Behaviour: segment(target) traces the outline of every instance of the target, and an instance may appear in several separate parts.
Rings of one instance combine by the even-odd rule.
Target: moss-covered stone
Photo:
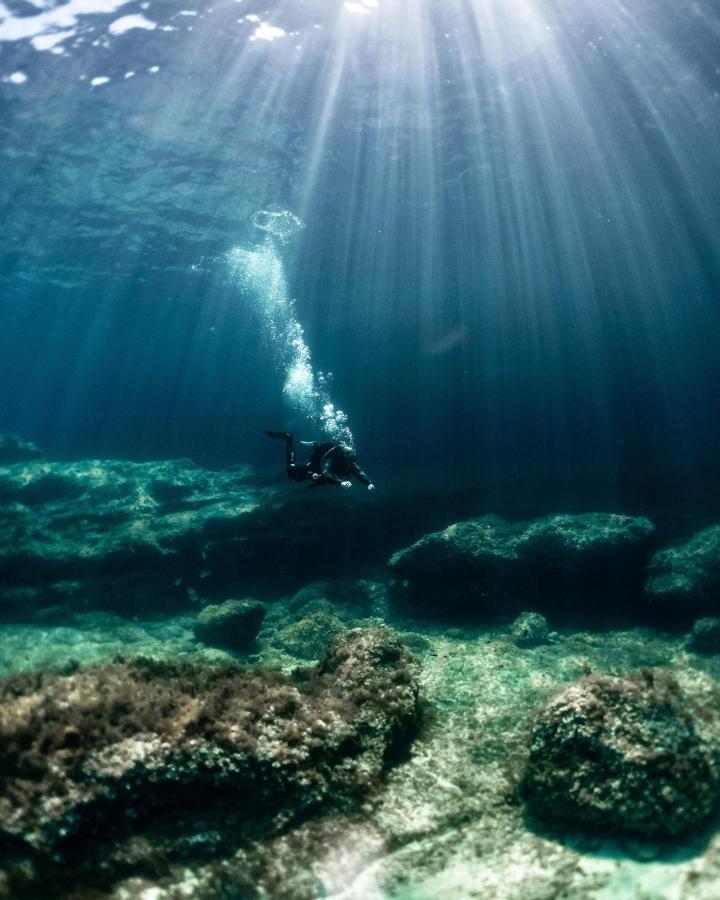
[[[442,612],[449,606],[464,606],[476,609],[490,608],[498,598],[535,596],[551,605],[573,596],[579,587],[596,589],[612,584],[632,589],[636,581],[640,585],[654,527],[648,519],[608,513],[590,513],[574,515],[553,515],[532,521],[512,523],[492,515],[453,524],[442,531],[425,535],[409,547],[394,554],[388,562],[394,575],[408,583],[414,599],[427,600],[426,605]]]
[[[648,597],[655,603],[670,607],[679,614],[696,612],[720,613],[720,525],[704,529],[684,542],[661,550],[654,554],[649,563],[646,590]]]
[[[273,639],[273,643],[291,655],[301,659],[312,660],[320,658],[324,653],[332,639],[345,630],[346,626],[338,616],[326,610],[319,610],[310,613],[297,621],[280,629]]]
[[[87,667],[65,675],[40,673],[15,676],[0,683],[0,839],[13,842],[19,857],[62,880],[62,866],[71,865],[74,882],[93,879],[99,853],[104,855],[103,878],[115,867],[132,869],[127,842],[142,836],[147,843],[134,867],[141,869],[152,862],[154,836],[160,835],[165,854],[176,852],[183,859],[235,845],[253,835],[270,832],[325,806],[350,802],[373,785],[395,754],[412,739],[419,712],[415,663],[388,629],[357,629],[342,636],[317,668],[290,678],[269,671],[227,667],[215,669],[139,660]]]
[[[698,674],[686,679],[682,687],[668,670],[651,669],[623,678],[589,676],[570,686],[547,704],[538,715],[533,726],[523,792],[529,811],[536,817],[607,830],[652,835],[675,835],[701,823],[717,808],[720,798],[720,690],[714,682]]]
[[[540,613],[530,612],[523,612],[512,623],[510,635],[514,643],[520,647],[532,647],[547,642],[549,632],[547,620]]]
[[[194,633],[198,640],[210,645],[242,651],[252,646],[259,632],[266,613],[265,605],[253,599],[229,600],[221,604],[212,604],[205,607],[197,616],[194,628]]]

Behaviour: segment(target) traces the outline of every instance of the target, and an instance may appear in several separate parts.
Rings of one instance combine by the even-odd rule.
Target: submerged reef
[[[242,561],[244,536],[256,526],[258,513],[273,500],[274,491],[255,485],[249,467],[215,472],[200,468],[187,460],[147,463],[108,460],[62,463],[31,460],[0,467],[0,601],[6,610],[71,603],[82,609],[83,601],[107,607],[163,608],[188,597],[189,573],[211,574],[213,557],[231,544]]]
[[[441,531],[425,535],[409,547],[394,554],[388,563],[393,574],[406,582],[414,599],[425,600],[429,607],[438,605],[438,599],[455,606],[477,612],[494,610],[500,600],[504,607],[516,600],[536,595],[551,607],[572,599],[577,589],[596,590],[614,587],[624,595],[639,588],[654,529],[648,519],[608,513],[589,513],[577,515],[553,515],[532,521],[511,523],[492,515],[453,524]]]
[[[548,703],[534,721],[523,791],[529,811],[536,817],[619,832],[637,832],[643,835],[674,835],[699,824],[718,808],[720,801],[720,690],[715,682],[701,674],[687,675],[681,684],[669,670],[648,669],[620,678],[589,676],[570,686]]]
[[[253,469],[207,471],[187,461],[48,463],[34,447],[12,438],[0,468],[0,610],[0,779],[0,898],[32,900],[39,896],[172,900],[178,897],[313,900],[320,896],[493,898],[635,896],[715,899],[720,878],[720,833],[711,831],[720,796],[720,655],[716,654],[717,618],[682,623],[700,597],[707,616],[716,600],[712,530],[651,557],[657,538],[648,519],[604,513],[547,516],[517,523],[486,515],[437,531],[447,507],[380,496],[275,488]],[[687,586],[666,601],[645,590],[647,573]],[[646,627],[665,608],[673,631]],[[609,629],[627,609],[637,628]],[[239,666],[236,654],[263,667]]]
[[[231,849],[258,835],[267,835],[322,809],[351,804],[376,785],[382,772],[403,752],[415,734],[419,713],[416,663],[388,628],[352,629],[338,639],[317,667],[286,676],[268,670],[233,667],[214,668],[139,660],[91,666],[70,672],[20,674],[0,682],[0,841],[9,847],[17,861],[13,877],[21,880],[29,862],[36,878],[63,879],[63,867],[72,866],[72,878],[80,882],[143,871],[178,856],[184,862]]]
[[[649,563],[646,592],[652,603],[668,607],[680,613],[693,612],[715,614],[720,613],[720,524],[702,530],[683,542],[655,553]]]
[[[387,528],[390,521],[395,535],[401,522],[409,533],[413,519],[387,500],[379,502],[357,492],[309,491],[306,486],[288,484],[280,468],[264,474],[246,465],[211,471],[184,459],[138,463],[122,460],[46,461],[37,448],[11,435],[0,439],[0,620],[32,620],[35,610],[54,610],[60,617],[99,609],[127,615],[184,611],[244,595],[289,593],[317,579],[348,578],[348,565],[373,558],[380,569],[391,549]],[[356,588],[357,602],[384,603],[384,596],[362,598],[360,587]],[[331,601],[344,602],[344,594],[333,581]]]

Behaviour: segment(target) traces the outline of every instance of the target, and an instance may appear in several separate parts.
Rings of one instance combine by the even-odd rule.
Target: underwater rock
[[[604,830],[639,833],[646,836],[678,834],[704,821],[720,803],[720,688],[712,679],[699,673],[688,674],[681,683],[666,669],[647,669],[624,678],[590,676],[580,680],[552,699],[536,718],[532,733],[522,791],[529,811],[539,819],[555,820]]]
[[[690,636],[689,645],[692,650],[703,653],[715,654],[720,653],[720,618],[707,617],[698,619],[694,624]]]
[[[325,581],[319,581],[305,585],[296,592],[289,601],[289,608],[295,612],[330,607],[334,601],[337,590],[336,585],[331,582]]]
[[[336,610],[339,615],[345,613],[355,617],[372,616],[385,617],[388,606],[388,586],[381,582],[362,579],[358,580],[319,581],[308,584],[297,591],[289,601],[289,608],[294,612],[305,615],[312,612]]]
[[[318,610],[308,614],[297,621],[280,629],[273,640],[273,644],[283,649],[290,654],[300,659],[312,660],[320,658],[327,648],[330,641],[347,628],[339,617],[330,612],[322,610]]]
[[[683,543],[656,552],[649,561],[646,593],[651,601],[669,606],[678,611],[699,611],[716,612],[720,611],[720,524],[702,530]]]
[[[272,671],[235,666],[216,668],[139,660],[91,666],[63,674],[41,672],[13,676],[0,682],[0,750],[3,778],[0,788],[0,840],[13,845],[13,854],[53,878],[71,877],[74,886],[85,878],[109,878],[156,866],[154,837],[161,841],[166,862],[176,854],[183,862],[229,850],[256,836],[273,832],[326,807],[353,803],[377,782],[383,771],[414,737],[419,711],[416,663],[389,629],[348,630],[330,649],[318,667],[286,677]]]
[[[531,647],[539,645],[548,641],[549,630],[547,620],[541,614],[533,612],[523,612],[513,622],[511,628],[511,638],[518,647]]]
[[[14,434],[8,434],[4,435],[0,435],[0,466],[4,466],[16,463],[29,461],[38,459],[42,457],[43,453],[34,443],[26,441]]]
[[[235,650],[244,650],[252,645],[259,632],[266,613],[266,606],[258,601],[250,599],[229,600],[221,604],[214,604],[207,606],[198,614],[194,628],[194,633],[197,639],[207,644]]]
[[[33,460],[0,467],[0,603],[8,609],[58,603],[54,584],[72,584],[78,609],[84,604],[140,608],[178,606],[211,584],[220,562],[236,574],[257,556],[250,539],[257,531],[259,519],[274,502],[277,491],[253,484],[253,471],[245,466],[221,471],[204,470],[187,460],[147,463],[107,460],[62,463]],[[32,587],[21,602],[13,591]]]
[[[437,596],[438,591],[452,602],[478,606],[500,596],[531,593],[552,594],[554,599],[581,583],[597,588],[622,578],[628,584],[641,576],[642,568],[654,527],[649,520],[616,514],[590,513],[574,515],[553,515],[531,521],[512,523],[491,515],[450,525],[442,531],[425,535],[408,548],[395,553],[389,561],[389,567],[398,578],[407,580],[419,595]]]

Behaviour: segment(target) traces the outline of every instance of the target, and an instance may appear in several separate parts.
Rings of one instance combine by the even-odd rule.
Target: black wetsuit
[[[349,481],[351,477],[355,477],[368,487],[372,483],[367,475],[361,470],[356,461],[354,452],[346,445],[340,442],[314,442],[311,446],[310,459],[306,465],[298,465],[295,461],[293,434],[284,435],[286,443],[286,459],[288,476],[293,480],[298,481],[313,479],[313,487],[325,485],[340,486],[342,482]]]

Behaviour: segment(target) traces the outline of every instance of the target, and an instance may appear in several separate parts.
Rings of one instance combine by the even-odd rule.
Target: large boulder
[[[648,597],[652,602],[682,614],[704,612],[720,614],[720,525],[704,529],[678,545],[660,550],[653,555],[648,566],[648,576],[645,589]]]
[[[548,642],[549,628],[545,617],[535,612],[525,611],[512,622],[510,633],[511,640],[519,647],[534,647]]]
[[[493,599],[543,594],[555,603],[582,585],[596,590],[611,585],[634,586],[641,578],[654,528],[648,519],[608,513],[590,513],[574,515],[553,515],[532,521],[512,523],[493,515],[453,524],[441,531],[425,535],[409,547],[394,554],[389,561],[389,567],[397,578],[407,582],[416,595],[454,600],[460,604],[492,604]]]
[[[612,831],[650,835],[677,834],[701,823],[717,808],[720,801],[720,687],[709,677],[696,673],[687,674],[682,685],[668,670],[654,669],[621,678],[589,676],[568,687],[541,710],[533,726],[523,792],[530,813],[540,819]]]
[[[259,632],[266,613],[266,606],[258,601],[247,598],[242,600],[228,600],[221,604],[209,604],[197,616],[194,627],[195,637],[204,643],[233,650],[243,651],[252,646]]]
[[[60,881],[68,871],[75,887],[87,878],[109,878],[153,867],[155,858],[190,860],[227,851],[258,835],[271,833],[331,805],[350,804],[375,785],[383,771],[412,738],[419,714],[415,662],[387,628],[349,630],[331,647],[319,666],[288,677],[265,670],[236,667],[210,668],[138,660],[91,666],[66,674],[32,673],[0,681],[0,841],[12,847],[14,859]]]

